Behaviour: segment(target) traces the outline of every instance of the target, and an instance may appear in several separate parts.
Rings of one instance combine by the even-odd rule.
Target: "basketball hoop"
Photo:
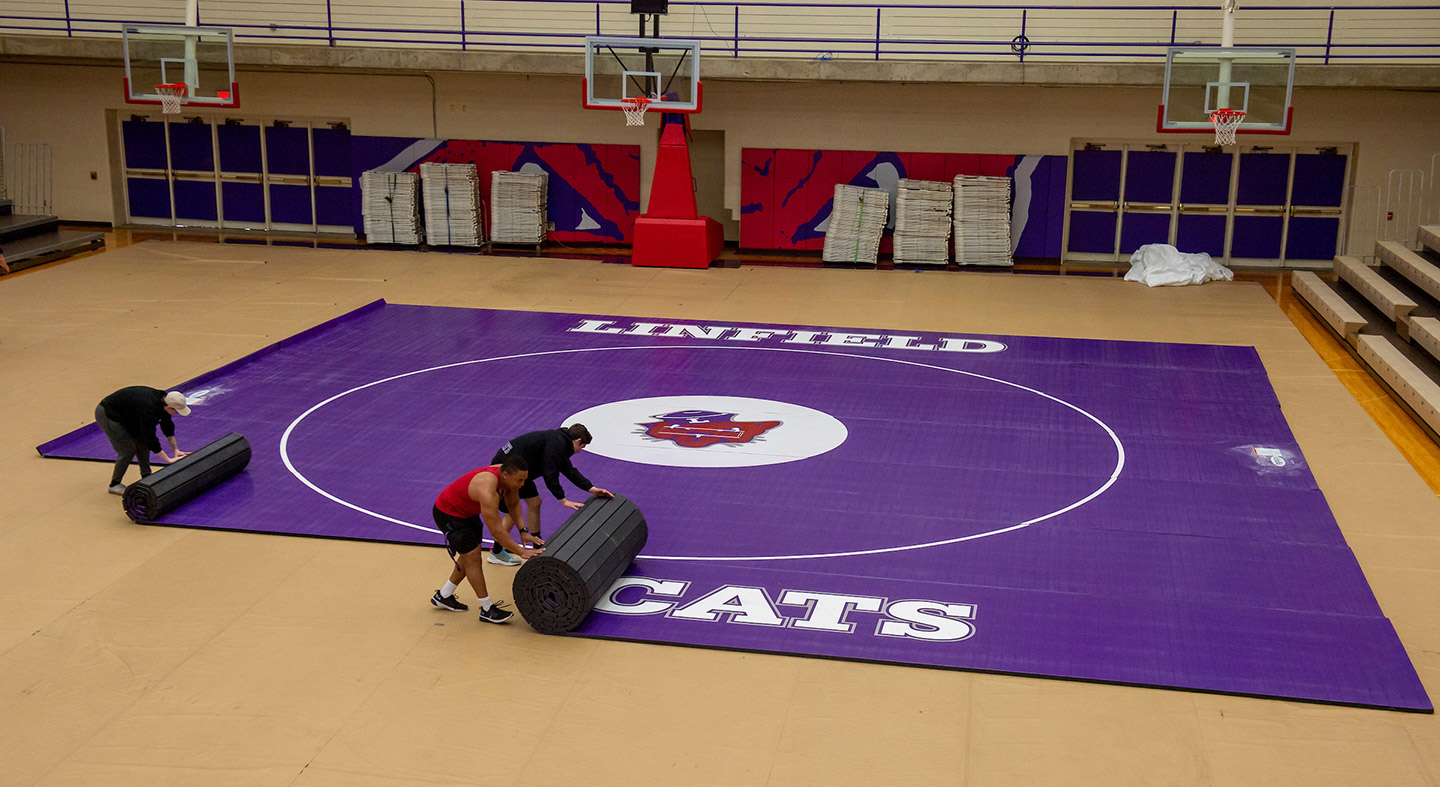
[[[1215,128],[1216,135],[1215,140],[1217,145],[1232,145],[1236,143],[1236,131],[1247,115],[1244,111],[1228,109],[1218,109],[1210,112],[1210,119]]]
[[[643,97],[625,98],[621,99],[622,107],[625,114],[627,126],[643,126],[645,113],[652,102],[652,98]]]
[[[163,114],[180,114],[182,99],[187,95],[187,85],[183,83],[166,83],[155,85],[155,92],[160,96]]]

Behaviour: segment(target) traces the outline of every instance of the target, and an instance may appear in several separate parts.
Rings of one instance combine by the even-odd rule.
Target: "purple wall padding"
[[[634,219],[640,215],[640,170],[639,145],[622,145],[429,139],[353,136],[351,147],[352,176],[357,184],[362,173],[369,170],[418,172],[421,163],[475,163],[479,174],[481,199],[488,204],[492,171],[520,171],[543,172],[548,175],[548,217],[555,227],[547,234],[551,240],[627,243],[632,239]],[[360,194],[357,188],[351,202],[356,233],[363,232],[360,210]]]
[[[1011,228],[1016,240],[1015,255],[1059,258],[1066,162],[1065,156],[1020,156],[1016,155],[742,148],[740,244],[742,248],[821,250],[836,184],[845,184],[884,189],[894,194],[900,178],[950,182],[957,174],[1008,177],[1012,179],[1012,199],[1029,207],[1015,210]],[[888,229],[879,251],[888,254],[892,245]]]

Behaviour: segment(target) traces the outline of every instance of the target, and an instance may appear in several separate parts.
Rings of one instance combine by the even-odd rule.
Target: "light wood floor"
[[[1244,274],[1240,282],[1152,290],[1107,276],[863,271],[753,266],[703,271],[652,270],[590,261],[152,241],[132,245],[117,236],[109,251],[0,278],[0,393],[10,405],[0,458],[0,785],[532,785],[817,784],[1074,785],[1440,785],[1440,721],[1430,716],[1175,691],[543,636],[520,624],[497,627],[431,609],[425,601],[449,569],[438,549],[135,526],[104,491],[104,465],[39,459],[33,446],[88,421],[96,400],[120,385],[185,379],[378,297],[401,303],[984,333],[1254,345],[1266,366],[1292,429],[1363,570],[1434,699],[1440,692],[1440,453],[1436,446],[1290,293],[1284,273]],[[503,598],[514,570],[496,569],[491,586]]]

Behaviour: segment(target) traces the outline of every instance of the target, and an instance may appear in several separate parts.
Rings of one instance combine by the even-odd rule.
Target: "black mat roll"
[[[128,486],[123,497],[123,506],[128,516],[135,522],[144,523],[153,522],[162,515],[245,469],[251,457],[251,446],[242,435],[233,432],[200,448],[178,461],[165,466],[148,476]]]
[[[617,494],[612,500],[591,496],[582,508],[575,512],[548,541],[544,553],[528,560],[518,571],[513,582],[513,594],[516,606],[524,619],[539,632],[553,634],[566,633],[578,627],[601,597],[624,572],[645,545],[648,535],[645,517],[632,502]]]

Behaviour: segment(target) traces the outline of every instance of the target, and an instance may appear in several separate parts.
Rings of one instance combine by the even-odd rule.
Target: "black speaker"
[[[631,8],[630,12],[633,14],[666,14],[668,10],[668,0],[631,0]]]

